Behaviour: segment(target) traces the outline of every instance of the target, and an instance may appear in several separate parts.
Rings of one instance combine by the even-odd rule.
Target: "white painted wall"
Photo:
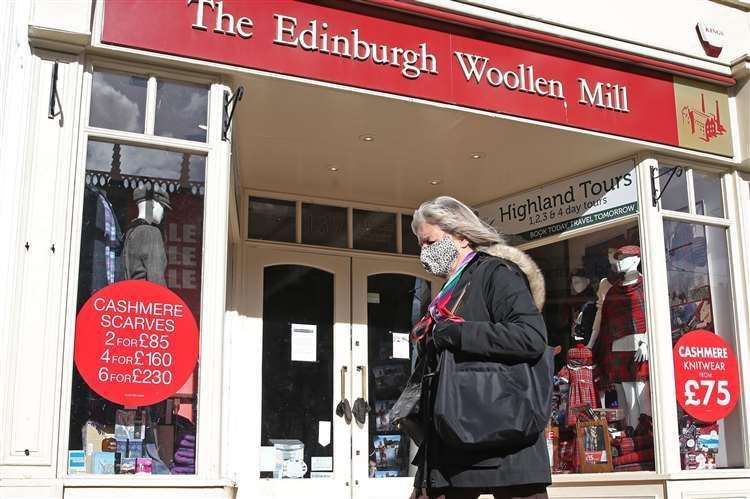
[[[91,17],[93,12],[94,0],[32,0],[31,26],[57,32],[61,36],[75,36],[82,37],[90,36]]]
[[[723,65],[750,51],[750,17],[746,9],[750,8],[748,2],[737,2],[733,5],[709,0],[631,0],[627,2],[601,2],[597,0],[571,0],[563,2],[547,0],[416,0],[422,4],[467,13],[474,16],[491,18],[497,21],[643,54],[687,63],[690,58],[702,60],[709,66],[717,63]],[[725,45],[718,58],[708,57],[700,43],[695,27],[699,20],[721,28],[725,34]]]
[[[465,0],[460,3],[474,4],[493,9],[497,9],[532,19],[540,19],[549,24],[557,24],[635,43],[659,48],[699,58],[707,57],[695,30],[697,21],[702,21],[722,29],[725,34],[725,46],[717,60],[726,63],[749,51],[748,13],[742,9],[708,0],[632,0],[628,2],[604,4],[595,0],[573,0],[565,2],[552,2],[546,0]]]

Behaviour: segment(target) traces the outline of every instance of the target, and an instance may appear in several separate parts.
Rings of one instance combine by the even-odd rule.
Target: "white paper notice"
[[[270,472],[274,471],[275,463],[275,446],[261,446],[260,459],[260,472]]]
[[[319,444],[324,447],[329,445],[331,441],[331,421],[319,421]]]
[[[317,358],[316,354],[317,348],[317,325],[295,324],[291,324],[291,360],[302,362],[316,362]]]
[[[410,348],[409,337],[409,333],[398,333],[392,332],[393,351],[392,358],[395,359],[409,359]]]
[[[332,471],[333,467],[333,457],[321,457],[311,456],[311,471]]]

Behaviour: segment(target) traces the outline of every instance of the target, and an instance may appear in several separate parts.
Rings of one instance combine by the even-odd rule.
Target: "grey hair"
[[[438,226],[444,231],[455,236],[463,237],[468,240],[473,249],[488,248],[497,244],[505,244],[505,240],[496,229],[480,219],[474,211],[463,203],[452,197],[446,196],[441,196],[432,200],[424,202],[414,213],[411,225],[412,230],[416,235],[418,229],[422,224],[427,223]]]

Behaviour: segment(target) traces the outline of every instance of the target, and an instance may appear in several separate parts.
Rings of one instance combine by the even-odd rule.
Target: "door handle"
[[[341,384],[341,397],[339,402],[336,408],[336,412],[337,416],[344,418],[347,424],[350,424],[352,419],[352,409],[350,404],[346,396],[346,374],[348,370],[347,366],[343,366],[340,368]]]
[[[360,371],[361,385],[361,396],[355,400],[352,410],[355,419],[360,425],[364,425],[366,420],[367,415],[371,409],[365,398],[367,391],[366,380],[367,370],[365,366],[360,365],[356,368],[359,373]]]

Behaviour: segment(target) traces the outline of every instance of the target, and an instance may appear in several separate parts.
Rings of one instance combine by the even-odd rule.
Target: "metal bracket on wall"
[[[57,85],[58,81],[58,75],[59,67],[58,62],[54,62],[52,70],[49,102],[48,111],[48,119],[53,119],[62,114],[62,108],[60,102]],[[55,110],[58,105],[60,110],[56,112]]]
[[[237,104],[242,98],[244,94],[244,86],[239,86],[231,97],[229,91],[224,90],[223,103],[222,137],[223,142],[228,140],[228,132],[232,122]]]
[[[683,167],[677,166],[672,167],[660,174],[658,167],[652,165],[651,170],[652,203],[654,207],[656,207],[663,194],[675,176],[679,177],[683,175],[684,171]],[[667,179],[663,186],[657,188],[656,183],[657,179],[667,176]]]

